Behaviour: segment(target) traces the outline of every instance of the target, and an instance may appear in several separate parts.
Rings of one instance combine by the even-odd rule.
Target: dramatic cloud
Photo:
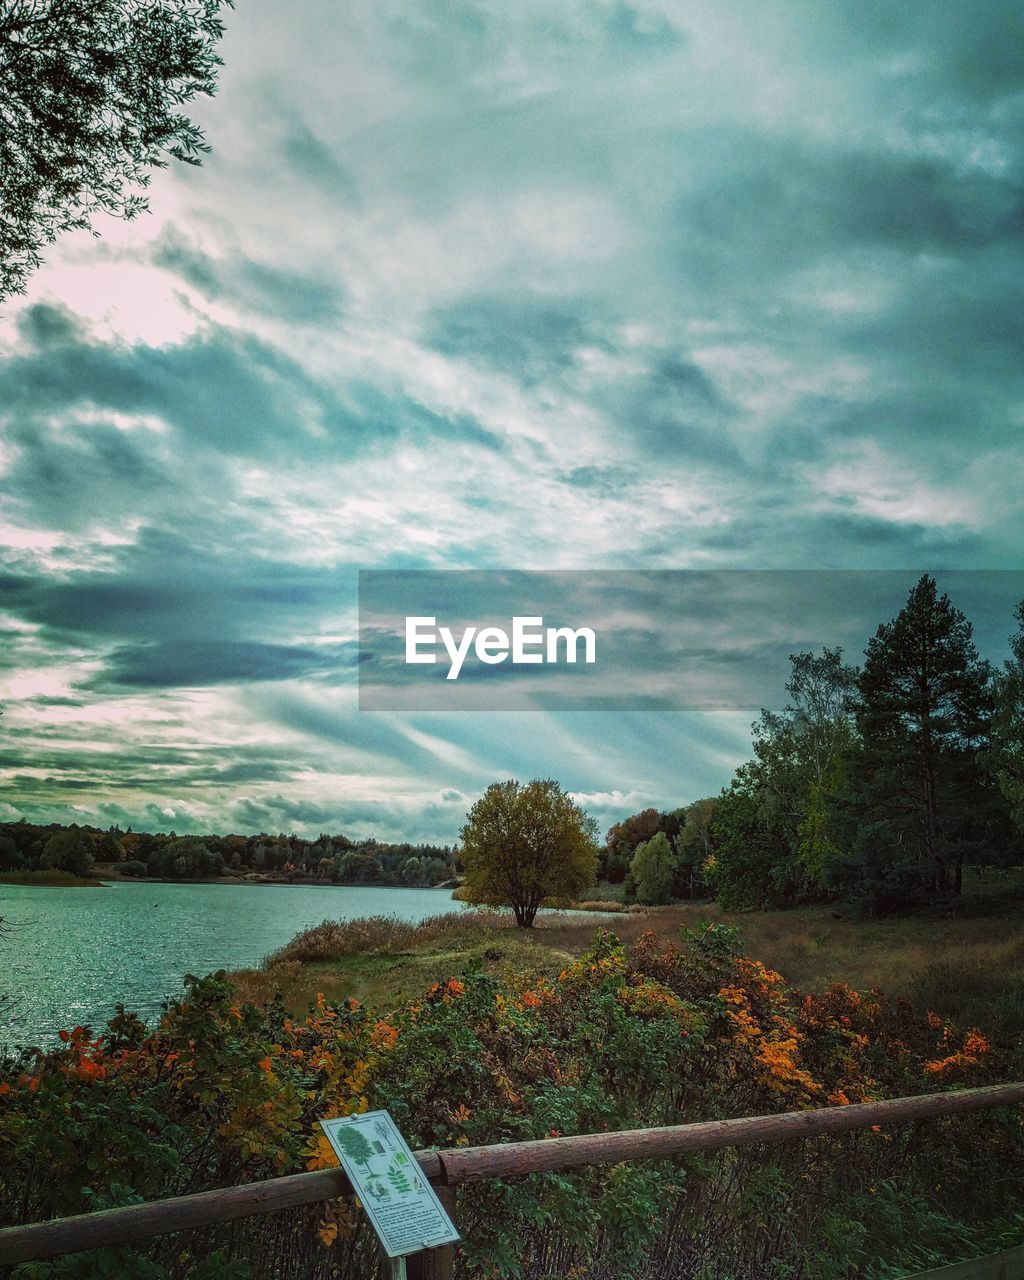
[[[901,9],[881,0],[852,5],[656,0],[449,0],[293,9],[253,0],[230,16],[221,91],[201,110],[214,153],[199,171],[169,169],[154,178],[151,217],[65,240],[0,320],[0,613],[5,812],[192,830],[263,827],[455,838],[466,807],[495,776],[557,776],[607,822],[645,804],[675,805],[721,786],[746,748],[747,711],[713,717],[653,712],[384,715],[356,710],[358,568],[1015,570],[1024,520],[1024,162],[1024,25],[1019,6],[996,0],[968,14],[950,0]],[[949,587],[996,659],[1012,624],[1005,599],[962,574]],[[708,650],[757,653],[767,619],[754,603],[731,643],[713,629]],[[837,590],[834,633],[816,629],[807,646],[856,638]]]

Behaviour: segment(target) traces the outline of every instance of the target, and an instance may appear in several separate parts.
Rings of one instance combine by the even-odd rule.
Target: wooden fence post
[[[454,1245],[444,1245],[439,1248],[428,1250],[407,1258],[407,1270],[408,1280],[451,1280],[454,1261]],[[454,1221],[455,1203],[455,1192],[452,1186],[435,1183],[433,1188],[446,1212]]]

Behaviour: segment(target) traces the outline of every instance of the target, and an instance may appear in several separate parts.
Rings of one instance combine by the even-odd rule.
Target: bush
[[[267,960],[267,967],[284,962],[318,962],[355,955],[393,954],[420,945],[471,936],[488,918],[479,912],[463,911],[445,913],[413,923],[390,916],[368,917],[345,921],[325,921],[302,932]]]
[[[64,1033],[59,1048],[0,1063],[0,1216],[5,1224],[75,1213],[103,1203],[167,1196],[335,1163],[316,1120],[386,1106],[414,1147],[496,1143],[823,1106],[990,1082],[1010,1074],[1006,1055],[984,1037],[885,997],[834,986],[822,996],[800,996],[761,963],[738,955],[735,933],[705,926],[676,947],[646,933],[629,949],[607,932],[555,978],[510,971],[500,980],[473,968],[386,1015],[353,1001],[315,1004],[304,1019],[288,1019],[279,1003],[262,1009],[238,1003],[223,974],[188,980],[186,999],[170,1003],[153,1029],[121,1011],[101,1036],[80,1028]],[[460,1189],[457,1218],[465,1234],[458,1274],[464,1279],[584,1275],[599,1280],[685,1275],[753,1280],[785,1276],[824,1280],[880,1274],[881,1260],[979,1249],[1021,1203],[1024,1134],[1009,1111],[989,1111],[895,1130],[471,1185]],[[103,1262],[89,1255],[22,1273],[22,1278],[111,1275],[169,1280],[197,1275],[192,1251],[219,1255],[217,1275],[353,1280],[373,1274],[374,1245],[364,1220],[345,1201],[207,1230],[194,1244],[182,1236],[141,1244]],[[295,950],[322,957],[334,948],[394,944],[393,922],[378,920],[310,930]],[[442,937],[466,917],[443,917],[408,929]]]

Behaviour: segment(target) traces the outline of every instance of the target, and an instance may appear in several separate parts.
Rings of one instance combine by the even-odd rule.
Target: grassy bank
[[[321,925],[297,937],[252,978],[229,985],[221,975],[189,980],[186,1000],[170,1003],[156,1026],[120,1013],[105,1035],[73,1029],[52,1052],[0,1063],[0,1226],[325,1166],[335,1161],[317,1126],[318,1119],[387,1107],[414,1147],[475,1146],[853,1103],[1005,1080],[1020,1068],[1021,1052],[881,994],[863,997],[843,985],[805,999],[757,959],[744,957],[729,930],[704,929],[676,947],[647,934],[626,946],[578,917],[551,917],[525,937],[487,916],[465,913],[412,925],[381,919]],[[613,1166],[464,1186],[458,1196],[460,1280],[539,1280],[575,1276],[598,1280],[659,1280],[669,1274],[703,1280],[886,1280],[994,1247],[1020,1229],[1024,1135],[1015,1115],[987,1112],[922,1126]],[[202,1238],[142,1241],[104,1259],[104,1274],[170,1280],[365,1279],[374,1272],[375,1243],[364,1217],[337,1202],[202,1232]],[[244,981],[273,985],[287,974],[377,984],[387,1002],[320,999],[298,1016],[238,997]],[[89,1259],[67,1277],[100,1275]],[[564,958],[588,934],[592,944],[576,959]]]
[[[435,982],[441,982],[473,965],[493,973],[509,966],[533,966],[549,972],[573,957],[570,949],[546,944],[531,935],[515,929],[509,921],[488,913],[467,911],[447,913],[413,924],[385,916],[321,924],[304,932],[279,951],[268,957],[261,968],[231,975],[241,999],[263,1004],[279,991],[291,1013],[299,1014],[320,994],[330,1001],[353,998],[383,1006],[415,998]]]
[[[474,962],[497,976],[509,965],[526,964],[548,974],[587,951],[597,927],[609,927],[627,944],[651,930],[668,942],[708,921],[740,929],[743,949],[783,975],[797,989],[819,992],[839,981],[863,992],[877,987],[892,996],[902,996],[961,1025],[977,1025],[1003,1038],[1024,1038],[1024,920],[1016,901],[993,902],[988,910],[951,919],[924,917],[878,920],[839,919],[827,908],[739,914],[723,912],[711,903],[677,905],[598,917],[546,912],[531,931],[517,931],[507,919],[484,913],[451,914],[410,926],[387,918],[325,924],[304,933],[264,963],[263,968],[236,975],[245,998],[262,1001],[280,989],[288,1006],[298,1013],[319,991],[332,1000],[351,996],[381,1003],[406,998]]]
[[[27,871],[12,871],[0,873],[0,884],[6,884],[43,887],[104,887],[98,879],[77,876],[66,872],[55,870],[29,870]]]

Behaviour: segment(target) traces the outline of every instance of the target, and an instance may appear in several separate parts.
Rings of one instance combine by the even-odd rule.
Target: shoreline
[[[223,875],[214,877],[180,878],[149,876],[136,877],[119,874],[115,871],[105,871],[92,878],[95,882],[148,884],[233,885],[318,887],[334,889],[369,888],[383,889],[447,890],[452,893],[458,887],[447,882],[437,885],[411,884],[396,885],[379,882],[344,883],[311,878],[297,878]]]
[[[101,878],[93,877],[81,877],[63,873],[11,871],[0,873],[0,886],[7,885],[26,887],[53,888],[71,888],[106,887]]]

